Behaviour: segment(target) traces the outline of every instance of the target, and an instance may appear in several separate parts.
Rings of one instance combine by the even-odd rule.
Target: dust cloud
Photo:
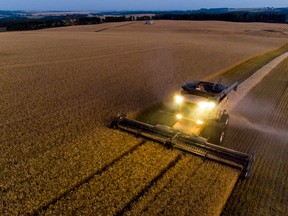
[[[283,60],[288,57],[288,52],[286,52],[269,63],[260,69],[250,77],[239,85],[237,92],[233,92],[228,96],[231,100],[228,99],[228,103],[223,108],[229,112],[231,119],[230,124],[236,127],[247,128],[252,129],[265,134],[275,135],[276,136],[288,143],[288,128],[271,125],[270,118],[276,119],[287,118],[287,116],[282,116],[277,110],[276,105],[267,101],[262,100],[262,101],[258,99],[256,104],[254,98],[249,97],[249,92],[255,87]],[[257,119],[262,119],[255,122],[251,119],[256,116],[258,116]],[[268,113],[266,111],[268,107],[270,111],[269,114],[269,118],[267,118]],[[246,116],[251,116],[247,118],[239,113],[245,113]]]
[[[277,136],[277,137],[286,141],[287,143],[288,141],[288,128],[281,128],[273,127],[269,125],[260,123],[258,122],[254,122],[250,120],[245,117],[234,113],[230,114],[231,122],[230,120],[230,125],[237,128],[246,128],[255,130],[261,133]]]

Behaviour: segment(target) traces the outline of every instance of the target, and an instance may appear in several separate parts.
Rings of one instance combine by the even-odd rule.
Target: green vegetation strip
[[[285,44],[285,45],[276,50],[272,51],[256,56],[238,64],[213,75],[210,77],[208,77],[208,80],[213,80],[216,78],[220,78],[220,77],[227,82],[232,82],[237,81],[242,82],[245,80],[262,67],[267,64],[274,59],[288,51],[288,43]]]

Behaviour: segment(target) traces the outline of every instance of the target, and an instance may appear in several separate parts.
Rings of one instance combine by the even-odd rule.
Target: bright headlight
[[[174,98],[174,99],[177,104],[181,104],[182,103],[184,99],[183,100],[183,96],[179,95],[176,95]]]
[[[208,103],[206,102],[200,102],[198,103],[199,107],[199,108],[203,109],[207,109],[208,105]]]
[[[212,109],[216,106],[215,102],[199,102],[198,104],[200,109],[205,109],[203,110],[208,109]]]
[[[216,103],[214,102],[209,102],[209,108],[213,109],[216,105]]]
[[[181,114],[177,114],[176,117],[176,118],[180,120],[181,118],[182,120],[182,115]]]
[[[196,124],[201,125],[204,123],[202,120],[198,120],[197,119]]]

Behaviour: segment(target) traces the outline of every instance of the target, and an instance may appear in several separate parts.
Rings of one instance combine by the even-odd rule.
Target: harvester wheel
[[[223,114],[220,119],[220,122],[224,124],[226,128],[228,125],[230,116],[227,114]]]
[[[200,133],[200,136],[207,139],[209,138],[211,133],[212,133],[212,129],[213,127],[212,126],[207,124],[206,126],[205,124],[205,126]]]
[[[109,128],[114,129],[118,128],[118,123],[115,119],[110,123]]]
[[[208,140],[209,143],[218,144],[218,145],[223,143],[225,135],[225,131],[222,127],[218,127],[217,126],[213,127],[213,128],[209,137]]]

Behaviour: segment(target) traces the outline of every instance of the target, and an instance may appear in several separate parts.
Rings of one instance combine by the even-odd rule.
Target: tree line
[[[39,19],[18,18],[9,20],[5,19],[0,19],[0,27],[6,27],[8,31],[33,30],[48,28],[68,26],[75,25],[80,25],[97,24],[107,22],[118,22],[140,20],[148,20],[152,17],[143,15],[135,17],[127,15],[109,16],[100,17],[100,16],[91,17],[87,17],[83,15],[79,15],[77,16],[57,16],[53,17],[49,16]],[[288,14],[276,13],[264,13],[238,12],[216,13],[205,13],[202,12],[198,13],[186,13],[182,14],[178,13],[172,14],[174,13],[157,14],[151,18],[158,20],[217,20],[221,21],[244,22],[258,22],[281,23],[288,23]]]
[[[286,14],[272,13],[265,13],[233,12],[229,12],[227,13],[202,13],[180,14],[160,14],[155,16],[155,19],[162,20],[214,20],[223,21],[242,22],[259,22],[280,23],[284,23],[288,22],[288,15]]]
[[[127,17],[128,16],[107,16],[103,18],[97,17],[79,17],[69,16],[65,16],[63,17],[47,17],[43,19],[31,20],[32,19],[17,20],[13,20],[9,21],[5,20],[2,21],[2,23],[0,19],[0,27],[6,27],[7,32],[8,31],[12,31],[31,30],[35,30],[47,28],[60,27],[75,25],[82,25],[97,24],[105,22],[114,22],[133,21],[136,19],[135,18],[131,16]]]

